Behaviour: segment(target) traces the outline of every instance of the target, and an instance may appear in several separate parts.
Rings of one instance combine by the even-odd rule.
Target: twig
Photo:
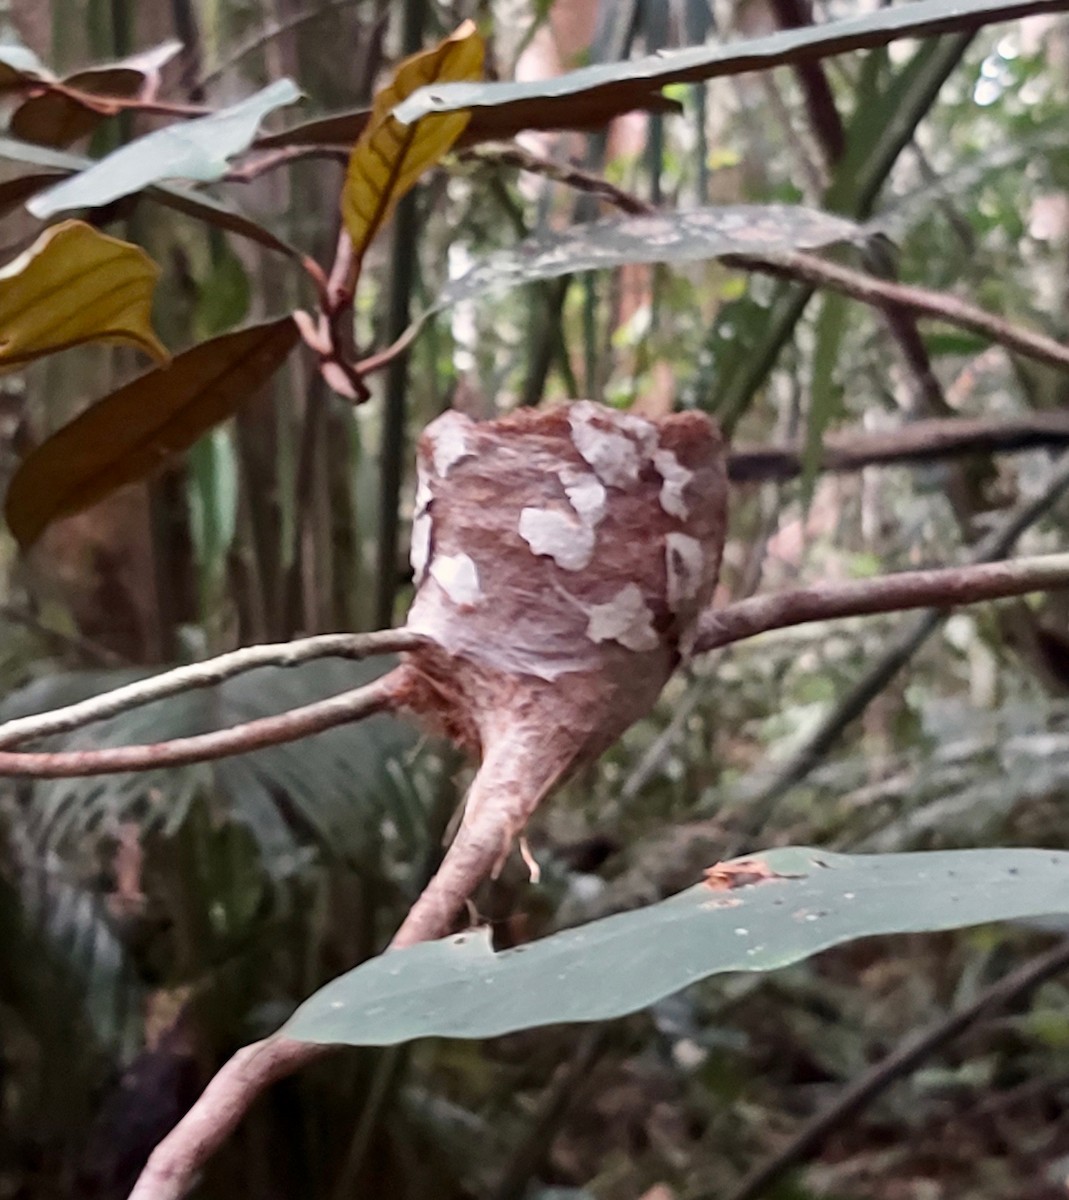
[[[765,632],[811,622],[926,607],[940,609],[1069,586],[1069,554],[1055,554],[998,562],[905,572],[887,576],[836,584],[820,584],[805,588],[749,598],[703,615],[694,652],[710,651]]]
[[[22,625],[58,651],[74,652],[86,662],[99,666],[114,668],[129,666],[129,661],[120,654],[76,632],[65,632],[46,625],[36,614],[15,604],[3,602],[0,606],[0,618],[14,624]]]
[[[796,63],[793,69],[801,87],[811,127],[829,172],[834,173],[840,168],[846,149],[846,132],[826,75],[824,64],[818,61]],[[933,370],[926,346],[917,328],[915,315],[897,306],[891,306],[883,310],[884,321],[892,338],[897,345],[913,382],[920,410],[924,412],[946,414],[949,410],[942,388]],[[813,25],[811,0],[772,0],[772,6],[781,28],[798,28]],[[894,275],[893,266],[876,245],[870,243],[860,249],[865,269],[881,275]]]
[[[846,133],[822,64],[819,60],[804,61],[794,63],[794,72],[800,85],[811,125],[825,157],[827,168],[832,168],[841,160],[846,148]],[[813,17],[809,0],[773,0],[772,7],[779,25],[784,29],[804,27],[813,24]]]
[[[763,828],[780,797],[806,777],[834,746],[843,732],[866,708],[936,629],[948,614],[944,607],[925,611],[901,633],[881,656],[841,699],[799,750],[768,779],[754,781],[754,786],[744,789],[747,812],[736,848],[743,847]],[[982,540],[971,552],[970,561],[974,563],[993,562],[1008,554],[1020,536],[1057,503],[1069,490],[1069,453],[1061,458],[1042,493],[1028,501],[1012,512],[1002,525]]]
[[[41,752],[0,751],[0,776],[48,778],[79,777],[180,766],[215,760],[293,741],[381,712],[397,710],[401,703],[401,671],[393,671],[370,684],[272,717],[262,718],[224,730],[152,744],[55,753]]]
[[[539,1099],[536,1112],[529,1117],[524,1135],[514,1150],[507,1165],[489,1200],[522,1200],[543,1164],[558,1128],[575,1101],[577,1093],[590,1078],[591,1071],[609,1047],[610,1042],[606,1025],[601,1025],[585,1031],[565,1062],[561,1063]]]
[[[1069,443],[1069,412],[1035,412],[1013,419],[936,419],[912,422],[899,429],[871,434],[832,435],[825,438],[819,470],[830,472],[852,472],[869,466],[922,462],[975,453],[1013,452]],[[804,452],[803,445],[757,445],[735,444],[729,451],[727,463],[729,479],[736,483],[792,479],[802,473]]]
[[[766,257],[732,255],[724,258],[725,263],[745,269],[828,287],[882,310],[899,306],[979,334],[1035,360],[1063,369],[1069,369],[1069,346],[996,316],[953,295],[916,286],[889,282],[803,252],[788,252]]]
[[[978,334],[1028,358],[1064,370],[1069,370],[1069,346],[990,313],[954,295],[917,286],[895,283],[830,262],[817,256],[799,252],[785,252],[774,256],[726,255],[721,261],[736,268],[830,288],[885,312],[898,308],[914,312]],[[432,308],[416,317],[391,346],[355,364],[355,373],[361,377],[377,371],[409,346],[427,320],[438,309]],[[793,304],[800,309],[804,305],[800,294]]]
[[[657,210],[653,205],[594,173],[570,164],[558,163],[511,143],[493,143],[462,152],[459,156],[462,161],[479,162],[514,167],[527,172],[537,174],[576,189],[599,197],[630,215],[648,215]]]
[[[31,97],[48,94],[56,94],[97,114],[108,117],[131,111],[143,114],[160,115],[181,118],[194,118],[212,115],[213,109],[199,104],[184,104],[126,97],[105,96],[77,89],[59,81],[42,82],[35,80],[26,89]]]
[[[267,666],[292,667],[325,657],[357,659],[415,649],[425,641],[421,636],[404,629],[361,634],[329,634],[288,642],[250,646],[141,680],[74,704],[42,714],[18,718],[0,725],[0,748],[10,748],[29,740],[71,731],[91,723],[112,717],[130,709],[194,689],[220,683],[242,673]]]
[[[1052,976],[1069,967],[1069,940],[1063,940],[1057,945],[984,990],[973,1001],[914,1037],[903,1041],[886,1057],[848,1085],[828,1108],[818,1114],[782,1149],[748,1175],[726,1200],[755,1200],[786,1170],[815,1152],[832,1131],[855,1118],[890,1086],[963,1032],[993,1009],[1001,1008],[1027,993]],[[703,1192],[691,1200],[705,1200],[714,1194]]]
[[[301,10],[287,17],[266,22],[262,28],[236,47],[224,60],[200,77],[197,86],[204,90],[249,55],[263,48],[270,42],[304,25],[348,7],[357,7],[362,0],[328,0],[313,8]]]
[[[250,183],[268,172],[301,159],[312,158],[328,159],[344,163],[348,160],[349,153],[340,147],[316,145],[301,145],[265,152],[254,156],[237,166],[229,168],[221,181],[229,183]]]

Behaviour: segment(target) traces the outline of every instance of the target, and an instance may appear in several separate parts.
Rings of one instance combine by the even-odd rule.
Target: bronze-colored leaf
[[[45,230],[30,248],[0,270],[0,370],[18,366],[33,359],[86,342],[103,340],[133,345],[164,363],[170,357],[150,325],[152,298],[160,268],[140,248],[101,233],[83,222],[70,220]]]
[[[6,44],[0,46],[0,93],[16,90],[30,83],[53,78],[31,51],[21,45]]]
[[[81,102],[76,96],[57,91],[46,91],[22,102],[11,116],[9,129],[15,136],[36,144],[62,148],[91,133],[108,116],[90,104]],[[140,98],[158,82],[161,68],[181,50],[181,42],[169,41],[159,46],[118,62],[85,69],[65,78],[63,82],[66,87],[93,95],[123,99]]]
[[[478,79],[483,72],[484,44],[473,22],[467,21],[434,49],[411,56],[399,65],[390,84],[377,93],[370,118],[352,152],[342,196],[342,212],[358,261],[379,229],[386,223],[399,199],[414,185],[420,175],[447,153],[467,125],[468,113],[458,112],[405,125],[391,115],[396,106],[417,90],[432,83]]]
[[[28,546],[55,519],[86,509],[125,484],[147,477],[168,459],[188,449],[204,433],[230,416],[245,398],[269,380],[298,342],[297,324],[288,316],[210,339],[175,357],[170,367],[150,371],[96,403],[29,454],[16,473],[8,491],[5,510],[10,529],[21,545]]]

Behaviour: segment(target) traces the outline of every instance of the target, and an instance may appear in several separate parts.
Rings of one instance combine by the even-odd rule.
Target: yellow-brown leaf
[[[299,340],[297,326],[290,316],[216,337],[176,356],[170,367],[154,369],[100,400],[30,453],[20,466],[9,487],[5,507],[8,526],[21,545],[29,546],[53,520],[88,508],[123,485],[149,476],[166,460],[188,449],[200,436],[232,414],[242,401],[273,375]]]
[[[371,116],[352,152],[342,196],[342,212],[358,263],[372,239],[390,217],[399,199],[413,186],[422,173],[440,160],[449,150],[468,124],[470,114],[464,111],[425,117],[410,125],[401,124],[390,115],[395,107],[419,88],[435,83],[480,79],[483,70],[484,44],[472,21],[467,21],[435,48],[405,59],[397,68],[390,84],[376,94]]]
[[[31,247],[0,270],[0,370],[14,368],[38,357],[90,341],[108,341],[133,345],[161,363],[169,362],[169,353],[156,336],[151,324],[151,302],[160,268],[140,248],[98,232],[84,222],[69,220],[45,230]]]

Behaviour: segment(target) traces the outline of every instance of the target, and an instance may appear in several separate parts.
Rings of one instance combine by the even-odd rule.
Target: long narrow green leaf
[[[595,65],[551,79],[517,83],[451,84],[422,89],[395,110],[396,119],[410,123],[430,114],[473,109],[473,124],[481,109],[494,108],[517,128],[540,124],[556,109],[578,114],[595,107],[604,121],[636,108],[642,108],[668,84],[693,82],[785,64],[811,61],[860,49],[880,46],[907,37],[933,37],[1038,13],[1060,12],[1069,8],[1069,0],[1025,0],[1016,4],[999,0],[916,0],[845,20],[787,30],[765,37],[721,45],[694,47],[635,60]]]
[[[100,206],[166,180],[184,179],[207,183],[222,178],[229,166],[229,160],[249,146],[266,114],[299,99],[301,92],[290,79],[282,79],[234,106],[184,124],[171,125],[129,143],[93,165],[32,199],[27,206],[30,212],[43,220],[68,209]]]
[[[717,888],[702,883],[664,902],[594,922],[509,951],[494,953],[486,929],[385,954],[333,981],[307,1001],[284,1028],[286,1036],[321,1044],[387,1045],[427,1036],[483,1038],[550,1024],[608,1019],[641,1009],[686,986],[718,973],[777,969],[844,942],[875,935],[924,932],[1069,912],[1069,851],[1001,849],[862,856],[841,855],[808,848],[783,848],[721,868]]]
[[[145,188],[146,197],[173,210],[257,242],[269,248],[292,257],[300,257],[299,251],[251,218],[224,202],[190,188],[172,184],[160,183]],[[94,166],[94,160],[77,154],[61,151],[0,135],[0,159],[28,164],[57,172],[67,177],[83,172]],[[42,190],[55,180],[55,176],[36,174],[6,185],[4,190],[0,190],[0,206],[11,203],[11,197],[17,197],[18,202]]]

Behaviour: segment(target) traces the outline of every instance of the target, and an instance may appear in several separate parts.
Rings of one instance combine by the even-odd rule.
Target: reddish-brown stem
[[[348,158],[347,152],[337,147],[312,145],[289,147],[256,155],[237,166],[231,167],[223,177],[224,182],[248,183],[277,168],[305,158],[317,158],[344,161]]]
[[[723,261],[739,268],[803,281],[832,289],[884,311],[898,307],[974,332],[1034,360],[1063,369],[1069,369],[1069,347],[1052,338],[1007,321],[951,294],[910,285],[895,283],[844,267],[815,255],[799,252],[787,252],[760,258],[748,255],[728,255]]]
[[[390,346],[358,361],[353,368],[360,377],[365,377],[382,369],[394,359],[407,350],[421,329],[426,317],[418,317]]]
[[[818,621],[918,608],[942,608],[1026,594],[1035,591],[1069,587],[1069,553],[937,569],[905,572],[885,577],[825,585],[753,597],[704,614],[700,622],[694,653],[706,652],[772,630]]]
[[[172,1132],[154,1149],[128,1200],[181,1200],[201,1166],[226,1140],[242,1119],[253,1099],[273,1083],[323,1055],[330,1048],[294,1040],[276,1035],[242,1048],[215,1075],[197,1101]]]
[[[103,116],[113,116],[124,111],[134,111],[147,114],[194,118],[211,115],[212,109],[204,106],[157,101],[153,100],[96,95],[70,86],[59,81],[34,81],[25,88],[30,97],[51,93],[61,95],[82,106]]]
[[[351,305],[356,286],[359,264],[355,261],[353,243],[343,222],[339,233],[334,262],[328,281],[327,295],[331,313]]]

